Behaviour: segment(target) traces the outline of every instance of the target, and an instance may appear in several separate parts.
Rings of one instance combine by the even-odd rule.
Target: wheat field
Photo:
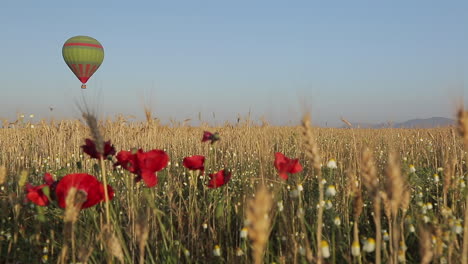
[[[384,129],[322,128],[314,127],[307,115],[299,127],[276,127],[265,123],[258,125],[248,119],[218,127],[204,125],[192,127],[185,124],[161,125],[150,118],[145,122],[132,122],[121,117],[92,124],[87,119],[29,123],[23,120],[10,125],[6,121],[0,131],[0,263],[403,263],[466,263],[468,251],[468,235],[466,223],[467,193],[466,189],[468,137],[468,114],[460,110],[458,127],[426,129]],[[26,199],[25,186],[43,184],[42,176],[50,172],[56,181],[71,173],[87,173],[110,185],[115,193],[112,200],[82,210],[71,202],[63,210],[53,201],[47,206],[39,206]],[[141,148],[145,151],[156,149],[165,151],[171,160],[158,174],[158,184],[150,189],[141,181],[135,183],[133,174],[120,166],[114,166],[117,158],[93,159],[82,150],[86,137],[100,143],[99,138],[111,141],[117,152]],[[276,151],[298,161],[303,168],[300,172],[288,174],[288,179],[282,179],[274,165]],[[227,168],[233,175],[226,184],[218,188],[207,188],[208,175]],[[205,174],[184,168],[183,159],[194,154],[205,156]],[[201,140],[205,131],[218,132],[220,139],[212,144]]]

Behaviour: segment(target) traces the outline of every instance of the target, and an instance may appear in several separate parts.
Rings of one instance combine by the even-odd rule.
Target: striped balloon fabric
[[[65,61],[68,66],[71,70],[82,83],[81,88],[86,89],[86,83],[89,79],[96,71],[100,66],[103,61],[104,57],[104,50],[101,44],[95,39],[91,37],[85,36],[76,36],[67,40],[63,46],[62,50],[62,54]]]

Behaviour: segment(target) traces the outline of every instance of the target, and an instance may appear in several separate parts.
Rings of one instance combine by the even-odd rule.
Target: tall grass
[[[275,127],[267,124],[257,125],[248,120],[235,125],[190,127],[185,124],[165,126],[153,121],[131,122],[121,117],[115,121],[107,120],[94,123],[104,136],[103,140],[111,140],[117,150],[144,149],[163,149],[172,157],[169,166],[158,174],[159,182],[155,188],[147,188],[141,183],[135,183],[132,175],[108,161],[91,159],[80,151],[85,139],[96,137],[82,120],[30,123],[16,122],[13,128],[0,128],[0,262],[54,263],[60,260],[93,263],[120,261],[130,263],[304,263],[312,262],[333,263],[428,263],[432,260],[438,262],[457,263],[465,256],[462,226],[466,223],[466,150],[456,128],[418,129],[352,129],[314,128],[306,118],[302,127]],[[24,184],[28,182],[38,185],[44,172],[52,172],[58,179],[69,173],[86,172],[106,179],[116,193],[108,208],[104,202],[74,215],[55,206],[39,207],[25,201]],[[233,177],[227,185],[217,189],[206,189],[207,178],[182,167],[183,157],[203,154],[206,158],[206,175],[227,167],[233,171]],[[274,154],[278,151],[300,160],[304,170],[285,181],[279,178],[273,166]],[[203,130],[218,131],[222,139],[213,145],[200,142]],[[368,238],[375,238],[377,252],[366,246]],[[336,196],[324,192],[331,184],[336,188]],[[338,168],[326,167],[329,159],[336,159]],[[352,244],[360,245],[358,254],[352,254]],[[444,180],[436,181],[435,174]],[[414,164],[415,172],[409,166]]]

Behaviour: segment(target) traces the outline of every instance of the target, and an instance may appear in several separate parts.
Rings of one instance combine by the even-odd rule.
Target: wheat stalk
[[[420,226],[419,229],[419,236],[420,236],[419,240],[419,244],[420,250],[419,248],[421,259],[421,264],[428,264],[432,261],[434,254],[433,248],[431,242],[432,241],[431,237],[431,233],[424,228],[424,227]]]
[[[263,262],[264,254],[270,231],[270,218],[269,214],[271,210],[272,204],[272,199],[271,195],[263,185],[257,191],[255,194],[255,198],[249,201],[246,213],[248,225],[248,235],[252,243],[254,263],[259,264]]]
[[[381,222],[381,198],[379,192],[379,182],[375,165],[375,162],[371,151],[367,147],[363,152],[362,159],[361,172],[361,176],[362,182],[369,192],[373,200],[375,229],[376,239],[376,253],[375,264],[381,264],[381,245],[382,241]]]
[[[322,178],[321,167],[321,159],[319,153],[318,148],[313,135],[311,124],[310,115],[306,114],[302,121],[304,143],[306,156],[311,160],[314,171],[317,177],[319,190],[319,197],[317,219],[317,231],[316,235],[317,251],[317,263],[320,264],[322,263],[322,253],[321,246],[322,238],[323,216],[323,209],[324,195]]]
[[[71,245],[72,255],[72,263],[76,263],[75,254],[75,232],[74,227],[80,213],[82,204],[87,200],[87,194],[82,191],[72,187],[68,192],[65,201],[66,205],[64,215],[64,238],[69,241]],[[62,249],[60,261],[62,263],[66,263],[66,259],[68,247],[66,243]]]
[[[97,152],[100,154],[100,164],[103,181],[104,189],[105,204],[106,220],[106,224],[109,225],[110,223],[109,193],[108,190],[107,177],[105,165],[104,160],[104,140],[99,128],[96,116],[88,111],[87,113],[83,112],[82,114],[87,124],[90,131],[96,147]]]

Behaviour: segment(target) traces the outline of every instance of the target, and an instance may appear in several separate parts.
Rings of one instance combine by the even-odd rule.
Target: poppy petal
[[[286,180],[287,180],[289,176],[288,175],[286,172],[280,172],[279,175],[280,178]]]
[[[48,197],[44,195],[40,189],[39,191],[37,191],[29,192],[26,197],[27,197],[27,199],[37,205],[42,206],[47,206],[49,203]]]
[[[156,173],[151,171],[143,171],[141,175],[141,177],[147,186],[148,187],[153,187],[158,183],[158,179]]]
[[[202,175],[204,174],[204,167],[205,157],[201,155],[195,155],[193,156],[192,156],[184,158],[183,162],[183,166],[188,169],[191,170],[200,170]]]
[[[274,165],[277,170],[281,173],[282,172],[284,172],[284,166],[287,162],[287,157],[285,157],[282,153],[278,152],[275,153],[275,158]]]
[[[92,140],[87,138],[86,140],[85,138],[85,145],[82,145],[81,147],[83,151],[91,157],[97,159],[99,159],[101,155],[98,152],[96,148],[95,142]]]
[[[86,200],[81,207],[82,209],[90,207],[95,205],[100,202],[104,200],[104,197],[102,183],[97,180],[94,176],[88,174],[82,173],[75,174],[69,174],[65,176],[59,181],[55,190],[56,195],[58,203],[61,208],[66,208],[66,199],[69,192],[72,188],[76,188],[77,190],[82,192],[86,194]],[[109,198],[112,199],[112,197],[109,191]]]
[[[291,161],[291,165],[289,171],[289,173],[293,174],[296,173],[301,172],[303,168],[302,167],[298,160],[299,159],[296,159]]]
[[[204,142],[208,141],[212,139],[213,135],[211,132],[205,131],[204,131],[202,139],[202,142]]]
[[[287,180],[288,178],[288,173],[291,174],[297,173],[301,171],[303,169],[298,159],[291,159],[287,157],[283,154],[279,152],[275,152],[275,158],[274,165],[277,170],[281,179]]]
[[[136,173],[138,169],[137,164],[137,159],[136,155],[129,151],[125,151],[123,150],[118,153],[116,157],[118,161],[119,162],[115,163],[115,166],[119,165],[123,168],[127,170],[132,173]]]
[[[33,203],[40,206],[46,206],[49,204],[49,200],[47,196],[44,193],[42,189],[45,187],[49,187],[48,186],[47,184],[43,184],[39,186],[32,186],[31,184],[27,183],[25,187],[26,187],[27,195],[26,193],[26,198]]]
[[[136,155],[137,156],[138,166],[139,167],[141,171],[149,171],[156,172],[161,170],[165,167],[166,167],[169,161],[169,156],[162,150],[153,150],[146,152],[141,151],[143,150],[139,150]]]
[[[115,155],[116,151],[113,145],[112,145],[110,140],[104,143],[104,157],[112,156]]]
[[[230,180],[231,176],[231,172],[228,172],[224,169],[214,174],[209,174],[209,176],[211,179],[208,184],[207,187],[212,188],[216,188],[220,187],[224,185]]]

